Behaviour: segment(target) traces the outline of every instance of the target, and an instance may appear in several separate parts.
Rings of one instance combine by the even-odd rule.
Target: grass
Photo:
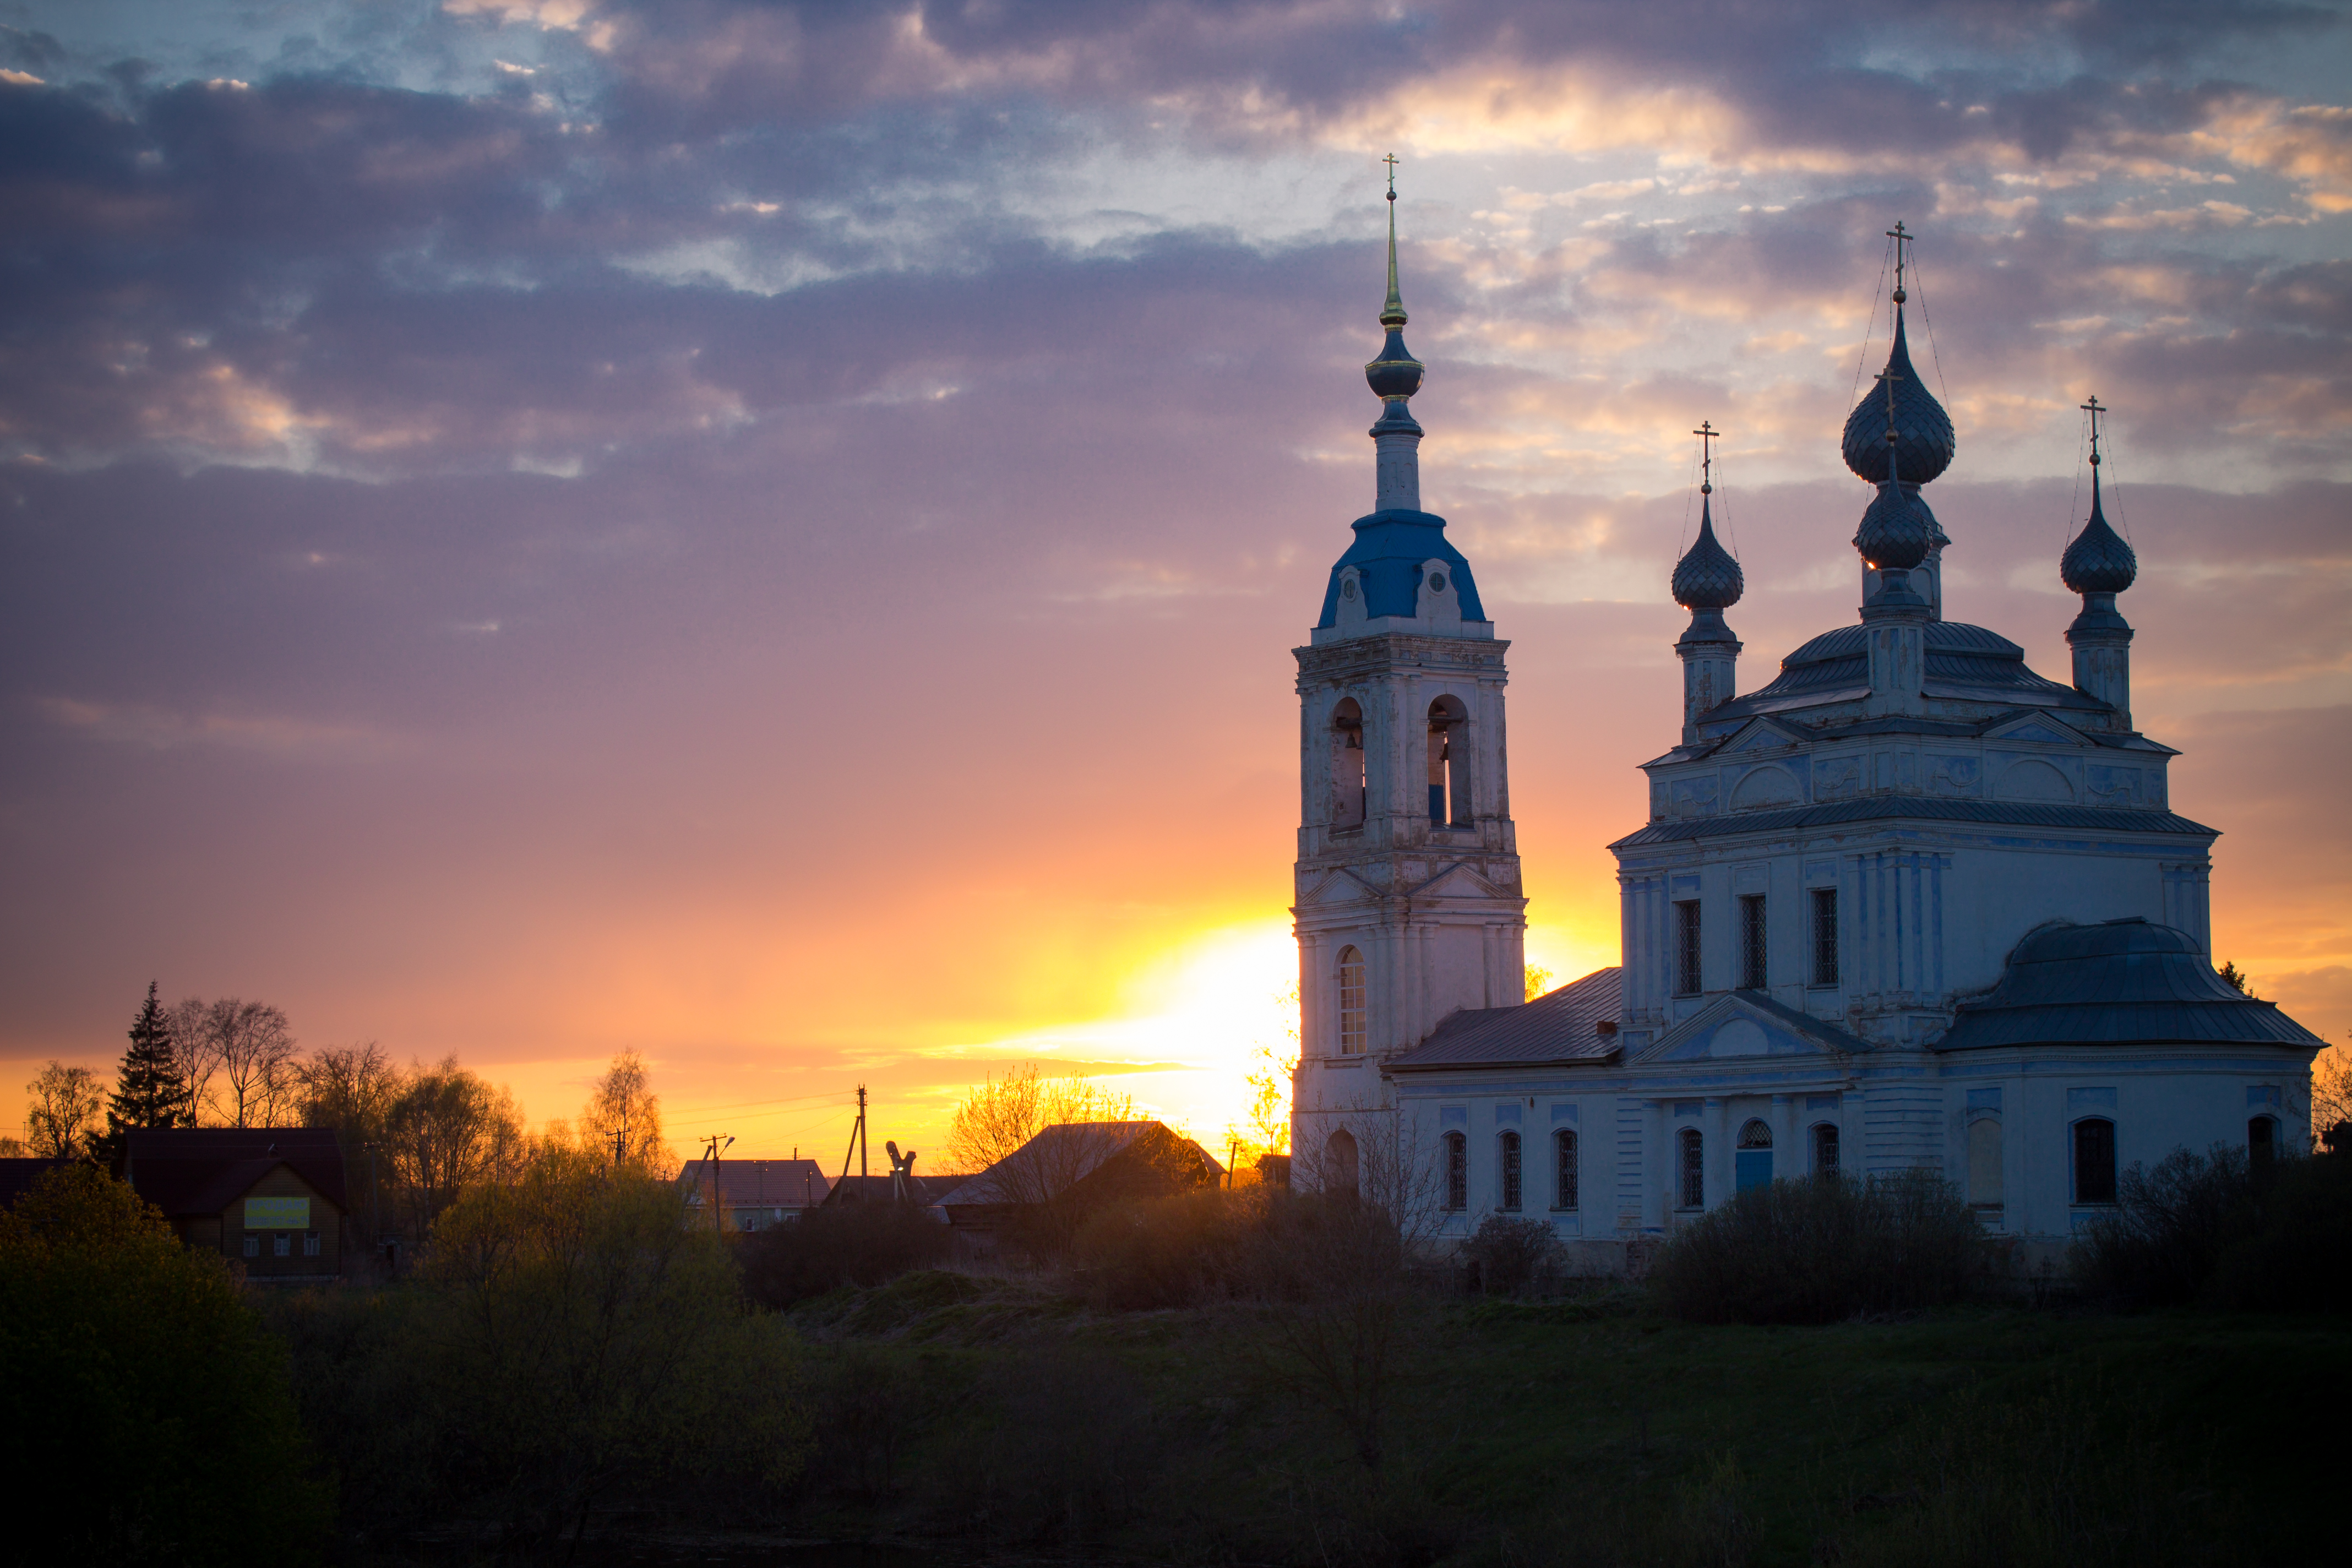
[[[887,1488],[819,1488],[808,1522],[827,1533],[867,1539],[942,1537],[1140,1562],[1538,1563],[2222,1563],[2315,1555],[2331,1536],[2332,1421],[2352,1405],[2352,1342],[2340,1320],[2161,1314],[2120,1317],[1978,1308],[1809,1329],[1682,1324],[1652,1314],[1632,1292],[1545,1303],[1431,1303],[1415,1328],[1379,1477],[1362,1471],[1335,1424],[1265,1384],[1250,1314],[1227,1308],[1093,1315],[1032,1287],[929,1273],[825,1298],[796,1311],[817,1362],[845,1354],[894,1367],[902,1411]]]

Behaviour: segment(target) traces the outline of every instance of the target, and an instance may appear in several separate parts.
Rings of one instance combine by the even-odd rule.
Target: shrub
[[[1099,1310],[1120,1311],[1177,1307],[1232,1293],[1249,1230],[1263,1220],[1265,1204],[1250,1195],[1265,1189],[1245,1189],[1242,1194],[1213,1190],[1111,1205],[1098,1211],[1078,1229],[1071,1248],[1077,1279],[1091,1304]]]
[[[1651,1268],[1649,1285],[1666,1311],[1688,1321],[1822,1324],[1864,1312],[1916,1309],[1958,1300],[1990,1266],[1990,1248],[1969,1208],[1952,1187],[1931,1171],[1908,1171],[1869,1178],[1814,1177],[1779,1181],[1751,1188],[1677,1232],[1666,1242]]]
[[[188,1251],[127,1185],[85,1165],[45,1173],[0,1221],[0,1467],[17,1499],[10,1531],[28,1560],[183,1564],[301,1561],[314,1554],[330,1518],[329,1496],[303,1443],[282,1349],[272,1340],[218,1258]]]
[[[2244,1150],[2216,1143],[2202,1156],[2179,1148],[2150,1168],[2135,1163],[2118,1176],[2116,1209],[2095,1219],[2070,1252],[2072,1268],[2087,1289],[2119,1303],[2154,1305],[2197,1302],[2247,1308],[2339,1310],[2352,1300],[2352,1155],[2329,1153],[2308,1158],[2283,1157],[2265,1166],[2252,1165]]]
[[[1464,1258],[1475,1268],[1479,1288],[1487,1294],[1516,1294],[1555,1269],[1562,1251],[1549,1223],[1534,1219],[1513,1219],[1502,1214],[1490,1214],[1463,1247]]]
[[[747,1294],[763,1307],[779,1310],[849,1285],[874,1287],[909,1271],[934,1267],[946,1258],[951,1239],[948,1227],[911,1206],[898,1204],[845,1202],[807,1212],[797,1221],[752,1233],[737,1243]]]

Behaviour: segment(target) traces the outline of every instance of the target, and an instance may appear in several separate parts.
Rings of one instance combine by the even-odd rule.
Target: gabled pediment
[[[1862,1044],[1843,1030],[1753,993],[1729,993],[1706,1005],[1698,1013],[1662,1033],[1635,1060],[1643,1064],[1735,1061],[1759,1058],[1843,1058]]]
[[[1757,718],[1737,731],[1721,744],[1715,754],[1719,757],[1732,756],[1746,752],[1780,751],[1802,742],[1809,738],[1795,729],[1770,718]]]
[[[1328,871],[1310,887],[1303,888],[1298,896],[1298,909],[1323,908],[1365,902],[1379,898],[1381,891],[1346,868]]]
[[[1987,740],[2018,742],[2086,747],[2092,743],[2087,737],[2058,719],[2044,713],[2030,713],[1992,722],[1982,732]]]
[[[1467,898],[1490,899],[1513,896],[1496,888],[1465,864],[1457,863],[1442,868],[1433,876],[1412,889],[1415,897],[1445,896]]]

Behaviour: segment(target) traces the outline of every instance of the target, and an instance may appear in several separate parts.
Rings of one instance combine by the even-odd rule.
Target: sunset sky
[[[1958,426],[1958,460],[1930,495],[1948,532],[1947,612],[2018,640],[2042,674],[2066,677],[2057,553],[2084,510],[2081,402],[2113,404],[2109,513],[2134,541],[2137,722],[2174,747],[2173,808],[2221,829],[2212,889],[2216,955],[2334,1042],[2352,1016],[2352,17],[2342,5],[2171,0],[2070,4],[991,3],[873,5],[583,0],[173,0],[0,5],[0,1117],[46,1058],[112,1069],[142,992],[274,1001],[307,1045],[376,1040],[402,1059],[458,1055],[544,1117],[571,1114],[613,1051],[644,1051],[677,1142],[731,1132],[737,1155],[839,1154],[855,1085],[874,1090],[873,1134],[931,1148],[964,1086],[1024,1059],[1095,1073],[1211,1142],[1238,1113],[1251,1053],[1281,1040],[1297,792],[1294,664],[1352,519],[1370,509],[1384,153],[1394,151],[1426,506],[1446,516],[1510,651],[1510,761],[1535,961],[1566,979],[1617,958],[1612,840],[1644,820],[1640,763],[1675,739],[1679,683],[1666,575],[1692,512],[1696,423],[1722,427],[1717,517],[1745,563],[1743,687],[1854,611],[1863,486],[1837,460],[1838,427],[1884,351],[1884,229],[1918,231],[1913,345]]]

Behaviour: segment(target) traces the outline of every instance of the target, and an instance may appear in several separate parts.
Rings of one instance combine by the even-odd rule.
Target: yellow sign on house
[[[248,1230],[307,1230],[310,1226],[310,1198],[306,1197],[248,1197],[245,1202],[245,1228]]]

